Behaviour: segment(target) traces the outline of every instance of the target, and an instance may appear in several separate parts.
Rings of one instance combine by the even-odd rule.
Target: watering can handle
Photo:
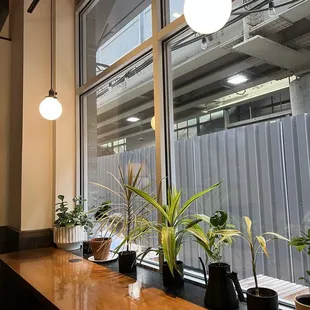
[[[204,265],[203,261],[201,257],[199,257],[199,260],[202,266],[203,271],[204,275],[204,277],[206,285],[207,285],[207,278],[205,264]]]
[[[236,272],[230,272],[232,273],[227,273],[227,275],[233,282],[237,292],[239,300],[241,301],[239,302],[245,302],[245,298],[239,282],[238,277]]]

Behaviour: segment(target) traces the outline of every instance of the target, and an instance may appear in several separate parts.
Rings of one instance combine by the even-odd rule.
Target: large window
[[[151,126],[151,120],[154,115],[153,88],[152,75],[152,55],[150,54],[135,62],[106,81],[100,84],[94,89],[82,97],[83,123],[84,132],[83,136],[84,158],[83,169],[84,173],[83,188],[84,195],[87,199],[87,205],[89,210],[110,200],[114,205],[122,203],[114,193],[93,183],[101,184],[116,192],[121,190],[113,175],[120,180],[119,168],[127,179],[128,165],[133,166],[133,173],[137,173],[139,166],[143,165],[139,183],[142,188],[149,185],[148,189],[150,193],[156,192],[155,147],[155,134]],[[156,236],[149,236],[148,240],[143,240],[139,246],[157,245]],[[155,212],[147,214],[155,221],[157,216]],[[114,240],[112,247],[117,246],[121,240]]]
[[[141,0],[124,1],[120,0],[112,1],[99,0],[97,1],[91,1],[85,9],[81,17],[83,28],[83,59],[82,63],[83,73],[83,81],[85,82],[102,72],[126,54],[146,40],[151,37],[152,33],[151,14],[151,9],[150,0],[141,1]]]
[[[252,217],[255,232],[273,231],[290,238],[310,229],[310,140],[310,117],[307,113],[308,83],[303,74],[310,71],[307,51],[309,47],[309,1],[297,1],[290,6],[283,0],[276,0],[276,16],[264,9],[269,1],[233,1],[233,14],[228,24],[216,33],[205,36],[194,32],[185,24],[180,25],[183,19],[173,22],[183,14],[184,0],[145,1],[141,0],[120,1],[84,0],[79,11],[80,23],[80,66],[78,91],[81,99],[81,187],[90,208],[112,198],[111,193],[97,187],[93,182],[117,189],[117,185],[107,172],[117,174],[118,166],[126,169],[129,163],[136,165],[144,164],[143,184],[151,183],[150,191],[160,191],[162,182],[164,199],[168,183],[182,190],[185,199],[219,181],[224,181],[219,188],[196,203],[190,212],[211,215],[217,210],[227,210],[232,224],[244,230],[242,216]],[[270,260],[259,253],[258,270],[260,285],[272,288],[278,291],[281,302],[291,306],[295,295],[307,289],[298,278],[304,275],[309,263],[307,256],[299,253],[283,241],[269,243]],[[223,258],[238,272],[244,290],[253,285],[249,251],[241,240],[236,240],[231,247],[224,248]],[[193,240],[187,240],[179,257],[186,263],[187,273],[199,279],[203,279],[199,258],[205,255]],[[137,246],[155,246],[160,243],[156,236],[150,236],[150,240],[144,241]],[[157,215],[155,211],[149,216],[156,221]]]
[[[169,80],[172,86],[170,100],[173,115],[174,141],[171,145],[172,149],[172,173],[171,177],[177,188],[183,188],[184,202],[194,194],[203,190],[218,182],[223,181],[220,187],[196,204],[196,208],[191,209],[191,214],[212,214],[218,210],[224,210],[230,215],[231,223],[242,228],[243,216],[248,216],[253,219],[253,228],[255,232],[274,231],[288,238],[309,227],[309,222],[303,217],[309,213],[308,205],[302,198],[302,202],[290,199],[291,193],[303,191],[299,182],[303,177],[300,168],[300,151],[292,146],[298,141],[307,145],[308,140],[303,131],[290,131],[295,125],[308,128],[308,119],[291,117],[290,83],[295,77],[274,80],[274,76],[280,75],[283,68],[268,66],[263,62],[251,62],[248,57],[232,51],[221,56],[221,50],[215,37],[207,48],[203,45],[202,38],[193,41],[188,30],[166,43],[167,58],[171,60],[168,68]],[[258,266],[259,281],[262,285],[279,291],[280,298],[290,304],[293,300],[292,295],[295,290],[306,290],[301,284],[298,288],[295,283],[307,267],[307,263],[300,254],[294,253],[285,241],[269,244],[270,258],[266,259],[263,253],[259,253]],[[230,262],[234,270],[238,272],[242,287],[246,289],[254,285],[249,250],[241,240],[236,239],[233,246],[225,249],[223,259]],[[191,241],[184,244],[180,257],[188,267],[197,270],[201,269],[199,258],[205,255],[195,241]],[[278,290],[279,285],[285,285],[284,291]],[[306,182],[310,182],[309,174],[307,172]],[[294,172],[295,180],[290,179]]]

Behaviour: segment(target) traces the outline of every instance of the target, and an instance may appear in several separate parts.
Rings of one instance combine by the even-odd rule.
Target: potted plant
[[[199,198],[217,187],[221,183],[217,183],[209,188],[195,195],[189,199],[182,205],[180,204],[182,191],[172,190],[168,190],[168,203],[161,205],[152,196],[137,188],[127,186],[131,191],[145,199],[150,204],[161,214],[163,220],[162,223],[153,222],[143,218],[141,219],[141,223],[136,231],[133,231],[134,238],[138,238],[143,234],[151,232],[155,232],[159,234],[161,242],[160,246],[156,249],[148,248],[141,254],[141,261],[149,252],[153,251],[159,254],[163,254],[165,260],[162,265],[163,277],[163,283],[165,287],[173,288],[182,286],[184,283],[184,267],[183,262],[177,259],[186,235],[191,235],[203,237],[203,233],[198,224],[201,220],[201,218],[196,218],[192,219],[190,216],[186,216],[185,213],[193,203]]]
[[[134,187],[142,187],[141,182],[141,176],[143,168],[143,163],[136,168],[134,164],[128,163],[126,171],[123,171],[119,165],[119,178],[111,173],[108,174],[113,177],[120,191],[116,191],[103,185],[95,183],[93,183],[111,192],[116,198],[120,199],[121,204],[113,206],[112,210],[120,211],[123,216],[124,224],[124,228],[123,232],[125,243],[122,243],[122,246],[114,250],[120,255],[118,259],[120,273],[130,273],[136,271],[136,261],[137,253],[132,248],[133,240],[135,236],[132,232],[136,230],[140,218],[147,216],[149,212],[147,207],[147,203],[141,202],[134,193],[127,188],[127,186]],[[142,188],[144,190],[150,186],[148,184]],[[124,245],[126,249],[122,249]],[[135,168],[138,171],[135,173]]]
[[[104,201],[98,206],[96,206],[89,211],[89,213],[93,214],[93,216],[95,220],[95,222],[99,222],[107,211],[109,211],[111,208],[110,203],[111,205],[111,201]],[[87,229],[85,229],[87,236],[86,240],[83,241],[83,253],[84,255],[88,255],[92,254],[92,250],[90,242],[91,237],[93,234],[92,229],[94,226],[93,222],[92,225],[92,226]]]
[[[258,236],[254,236],[252,230],[252,222],[249,217],[244,217],[247,233],[239,235],[247,242],[245,243],[250,247],[252,268],[255,283],[255,287],[248,289],[246,293],[247,295],[247,305],[249,310],[278,310],[278,294],[274,290],[267,288],[259,287],[257,277],[256,267],[257,263],[257,257],[261,249],[268,258],[269,256],[267,249],[267,243],[273,240],[281,239],[286,241],[290,241],[282,236],[276,233],[271,232],[267,232],[262,234]],[[264,236],[270,236],[270,238],[266,240]]]
[[[63,195],[59,195],[58,198],[61,201],[55,205],[57,206],[56,211],[57,218],[54,224],[54,242],[57,246],[59,248],[69,251],[76,250],[80,248],[81,243],[83,240],[83,229],[87,229],[93,225],[84,211],[84,201],[81,197],[77,198],[73,198],[75,205],[73,210],[69,212],[68,204]]]
[[[232,237],[241,234],[238,230],[234,229],[234,226],[227,224],[228,217],[226,211],[216,211],[214,215],[210,218],[204,216],[200,218],[209,224],[209,230],[205,233],[195,235],[197,241],[201,246],[205,252],[206,256],[206,262],[211,261],[208,267],[209,273],[209,278],[207,282],[206,270],[205,265],[200,257],[199,258],[204,272],[205,280],[207,287],[205,297],[205,307],[209,309],[226,310],[233,310],[238,308],[239,301],[236,294],[236,290],[240,301],[245,301],[241,287],[236,273],[230,271],[231,269],[229,264],[222,261],[221,248],[222,250],[223,245],[232,243]]]
[[[294,246],[300,252],[304,252],[310,255],[310,229],[309,229],[307,234],[303,232],[302,231],[302,236],[292,238],[290,245]],[[309,310],[310,308],[310,294],[303,294],[296,297],[295,300],[296,309],[299,310]],[[306,277],[302,277],[298,279],[303,280],[308,284],[306,285],[310,286],[310,270],[309,270],[305,272],[307,273]]]
[[[123,231],[123,219],[121,215],[117,213],[113,213],[110,208],[106,208],[106,212],[102,212],[100,218],[98,217],[99,228],[97,230],[97,234],[100,230],[100,236],[94,238],[90,240],[91,247],[95,260],[100,261],[106,261],[110,253],[110,249],[112,242],[113,237],[119,234]]]

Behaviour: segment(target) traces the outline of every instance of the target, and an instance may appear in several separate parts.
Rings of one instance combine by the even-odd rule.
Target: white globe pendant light
[[[58,100],[54,91],[50,90],[49,94],[41,103],[39,107],[39,110],[42,117],[48,120],[55,120],[59,118],[61,116],[62,112],[62,106],[60,102]]]
[[[231,14],[232,8],[232,0],[185,0],[184,9],[184,14],[186,21],[191,29],[200,34],[211,34],[216,32],[223,28],[229,19]]]
[[[42,101],[39,107],[39,111],[42,117],[48,120],[55,120],[59,118],[61,116],[62,112],[62,106],[57,97],[57,92],[54,91],[53,86],[53,72],[54,68],[53,63],[53,0],[51,0],[51,17],[50,15],[51,23],[50,28],[51,34],[50,32],[51,38],[51,75],[50,80],[51,78],[51,88],[50,88],[48,96]]]

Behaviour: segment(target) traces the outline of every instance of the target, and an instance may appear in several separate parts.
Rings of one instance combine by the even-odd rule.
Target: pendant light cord
[[[53,0],[51,0],[51,7],[50,18],[51,18],[50,25],[50,31],[51,47],[51,77],[50,75],[51,79],[51,90],[53,90]]]

